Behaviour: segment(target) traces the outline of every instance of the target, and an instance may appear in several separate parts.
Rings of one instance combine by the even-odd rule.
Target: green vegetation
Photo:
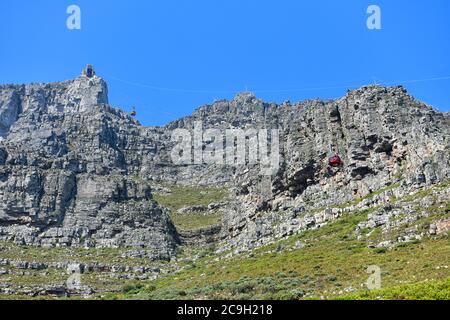
[[[184,207],[195,206],[206,206],[212,203],[216,203],[221,201],[228,196],[228,192],[224,189],[212,188],[193,187],[181,186],[171,186],[170,189],[170,193],[156,194],[154,195],[154,199],[160,204],[168,208],[173,212],[175,212]]]
[[[222,218],[222,214],[216,213],[212,214],[190,214],[186,215],[174,214],[171,215],[172,220],[178,230],[185,231],[193,230],[197,230],[209,227],[220,224]]]
[[[170,193],[159,194],[155,194],[154,199],[161,205],[171,210],[170,216],[178,230],[186,231],[202,229],[216,225],[220,223],[222,218],[222,214],[215,212],[212,213],[205,210],[198,212],[186,214],[178,214],[177,211],[182,208],[186,207],[201,206],[207,206],[212,203],[216,203],[221,201],[228,196],[228,192],[224,189],[196,187],[178,186],[172,186],[170,189]]]
[[[367,221],[368,215],[379,208],[375,208],[347,213],[339,219],[314,230],[308,230],[274,242],[240,255],[233,255],[229,252],[215,253],[214,247],[179,247],[178,261],[166,262],[154,262],[144,257],[128,258],[126,254],[130,249],[93,249],[28,247],[0,242],[0,258],[19,261],[52,262],[70,261],[88,264],[97,263],[109,265],[158,267],[164,270],[157,279],[142,279],[126,277],[127,273],[89,272],[82,275],[82,282],[96,290],[95,299],[321,299],[450,299],[450,248],[449,233],[438,236],[426,236],[431,222],[450,217],[450,204],[448,200],[436,198],[434,191],[448,187],[448,182],[422,191],[398,200],[402,205],[407,201],[426,199],[428,206],[411,205],[418,219],[402,223],[397,227],[385,230],[381,227],[356,231],[361,222]],[[226,192],[216,189],[172,187],[171,193],[155,195],[156,200],[173,211],[186,206],[198,206],[220,201],[226,197]],[[0,283],[28,287],[45,284],[64,283],[67,276],[66,271],[49,268],[44,270],[24,270],[11,266],[0,266],[0,269],[8,269],[9,273],[0,275]],[[202,212],[188,215],[171,214],[176,224],[181,230],[193,230],[217,224],[222,217],[219,213]],[[424,235],[421,240],[399,243],[389,248],[370,246],[382,241],[394,240],[404,235],[406,230],[414,227]],[[373,264],[381,268],[382,289],[373,291],[367,290],[365,284],[369,276],[366,269]],[[410,214],[405,212],[393,217],[400,222]],[[30,299],[26,295],[13,298]],[[12,297],[1,295],[0,299]],[[37,297],[44,300],[50,297]]]
[[[48,263],[66,261],[70,261],[87,264],[87,263],[114,264],[123,264],[133,266],[142,265],[143,259],[133,259],[122,257],[129,249],[124,248],[120,249],[116,248],[92,248],[88,249],[67,247],[60,247],[46,248],[30,246],[22,246],[8,242],[0,242],[1,258],[19,261],[23,261],[44,263]]]
[[[438,220],[450,218],[450,202],[446,201],[440,202],[435,199],[435,204],[427,208],[423,208],[418,205],[415,209],[415,213],[418,214],[418,218],[413,221],[401,223],[397,228],[393,228],[389,230],[382,230],[382,227],[378,227],[369,231],[369,233],[365,232],[367,237],[367,241],[373,243],[379,243],[383,241],[396,240],[398,236],[403,234],[407,229],[417,229],[419,233],[427,233],[429,229],[430,224]],[[407,218],[407,214],[402,214],[391,219],[391,220],[400,222],[406,218]],[[419,191],[422,197],[419,197],[417,193],[413,195],[416,199],[420,199],[431,194],[429,192]]]
[[[444,200],[426,209],[418,207],[417,212],[427,209],[427,214],[417,220],[385,233],[380,227],[358,234],[354,231],[359,223],[367,220],[367,216],[377,208],[347,214],[341,218],[318,229],[304,232],[254,250],[251,254],[235,256],[231,258],[208,256],[192,262],[181,271],[173,275],[168,275],[147,283],[142,289],[119,295],[120,298],[139,299],[200,299],[204,298],[217,299],[314,299],[322,298],[373,299],[380,297],[385,299],[448,298],[448,279],[450,275],[450,267],[447,262],[450,254],[450,243],[447,235],[432,238],[427,236],[421,240],[397,245],[392,248],[368,248],[376,240],[394,240],[403,234],[406,228],[416,226],[424,232],[431,222],[449,216],[449,203]],[[382,291],[370,291],[364,290],[369,275],[366,271],[369,265],[378,265],[382,271]],[[344,206],[355,205],[364,200],[398,187],[398,184],[393,184]],[[433,191],[425,189],[403,201],[420,199],[431,195]],[[432,189],[439,190],[446,187],[445,182]],[[302,249],[296,249],[299,242],[303,244]]]
[[[398,286],[385,289],[370,291],[365,291],[358,293],[341,297],[340,299],[355,300],[450,300],[450,277],[445,280],[437,281],[430,281],[421,283]]]
[[[126,253],[133,249],[95,248],[88,249],[63,247],[57,248],[47,248],[27,246],[22,246],[8,242],[0,242],[0,256],[2,260],[6,260],[20,262],[27,262],[42,263],[49,266],[41,270],[37,270],[29,268],[22,268],[12,265],[0,265],[0,270],[6,270],[7,273],[2,272],[0,275],[0,284],[5,285],[9,285],[15,288],[30,289],[47,285],[64,285],[69,277],[66,269],[62,268],[57,268],[51,265],[53,263],[62,263],[66,262],[75,263],[81,263],[87,265],[98,265],[111,266],[115,265],[131,267],[151,266],[154,268],[169,269],[176,266],[169,266],[167,262],[159,261],[151,261],[144,256],[135,258],[127,257]],[[83,284],[88,286],[99,292],[114,292],[118,291],[134,280],[123,277],[128,272],[120,272],[114,273],[114,277],[110,272],[90,271],[81,275],[81,280]],[[34,297],[23,295],[5,295],[0,295],[0,299],[30,299]],[[45,296],[47,297],[36,297],[36,299],[54,299],[55,297]]]
[[[368,210],[354,214],[348,214],[339,220],[316,230],[310,230],[255,250],[251,254],[219,259],[215,261],[211,256],[207,256],[192,263],[181,271],[173,275],[169,275],[147,283],[142,289],[118,295],[119,298],[143,299],[200,299],[204,298],[221,299],[297,299],[326,298],[333,299],[365,288],[365,283],[369,275],[366,272],[368,265],[378,265],[382,271],[382,286],[387,289],[407,283],[414,283],[424,281],[442,281],[450,276],[450,270],[442,266],[450,254],[450,243],[447,237],[428,239],[405,246],[398,246],[391,249],[370,249],[366,240],[359,240],[354,231],[358,223],[367,219]],[[306,245],[301,249],[295,249],[294,244],[300,241]]]

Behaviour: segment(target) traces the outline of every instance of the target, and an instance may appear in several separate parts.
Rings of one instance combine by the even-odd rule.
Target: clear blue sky
[[[86,63],[93,63],[99,75],[108,80],[111,103],[126,110],[135,104],[140,122],[149,125],[159,125],[191,113],[198,106],[223,98],[232,98],[236,92],[248,90],[256,92],[257,96],[269,101],[300,100],[317,97],[330,98],[342,96],[346,91],[345,86],[354,87],[373,82],[373,77],[384,83],[400,83],[404,81],[448,77],[437,81],[406,82],[406,86],[413,95],[441,110],[450,111],[450,0],[409,1],[405,0],[345,0],[341,1],[255,0],[131,0],[124,1],[92,0],[0,0],[0,83],[48,82],[70,79],[78,75]],[[372,31],[366,28],[366,9],[371,4],[380,5],[382,12],[382,30]],[[82,29],[69,31],[66,27],[66,8],[72,4],[79,5],[82,11]]]

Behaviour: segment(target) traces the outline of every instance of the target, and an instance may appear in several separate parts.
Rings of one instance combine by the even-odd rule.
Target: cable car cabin
[[[340,156],[336,154],[336,155],[332,156],[334,157],[329,158],[329,164],[330,166],[335,168],[337,167],[341,167],[345,164],[344,163],[340,157]]]

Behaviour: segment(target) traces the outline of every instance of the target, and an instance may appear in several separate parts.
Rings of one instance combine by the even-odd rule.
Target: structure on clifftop
[[[88,64],[84,70],[83,68],[82,75],[87,77],[90,78],[94,77],[96,74],[94,68],[91,64]]]

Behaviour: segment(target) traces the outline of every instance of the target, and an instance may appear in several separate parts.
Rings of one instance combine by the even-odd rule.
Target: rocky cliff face
[[[42,245],[101,246],[141,246],[154,248],[155,257],[168,258],[173,255],[180,238],[166,211],[153,200],[152,189],[155,182],[195,185],[226,186],[235,196],[227,204],[220,234],[218,249],[223,250],[230,248],[250,249],[274,238],[288,235],[305,228],[310,228],[340,216],[344,210],[342,205],[375,193],[379,196],[369,206],[381,205],[389,198],[378,195],[380,189],[399,195],[406,194],[414,189],[444,181],[450,177],[450,117],[412,98],[402,87],[369,86],[350,92],[343,98],[330,101],[313,100],[295,104],[287,102],[281,105],[265,103],[249,93],[240,94],[233,101],[219,101],[196,110],[193,115],[158,128],[140,126],[133,117],[108,105],[107,86],[101,78],[83,75],[75,80],[52,84],[12,85],[0,86],[0,238],[27,244]],[[170,134],[176,129],[192,129],[195,122],[201,122],[204,128],[280,129],[280,169],[272,176],[263,176],[258,165],[229,166],[220,164],[174,165],[169,156],[174,145]],[[339,153],[344,163],[342,168],[329,168],[328,161],[331,152]]]
[[[447,180],[450,176],[450,121],[449,116],[438,112],[409,96],[403,87],[388,88],[371,85],[349,93],[343,98],[331,101],[312,101],[292,106],[280,106],[275,116],[269,115],[270,119],[279,119],[274,125],[281,129],[283,161],[279,173],[267,181],[256,177],[252,171],[239,176],[240,185],[237,192],[242,203],[235,208],[242,214],[230,213],[227,220],[227,233],[222,236],[238,248],[252,248],[264,243],[269,239],[286,236],[307,228],[316,228],[352,209],[351,203],[357,203],[363,208],[374,208],[388,203],[393,196],[401,197],[423,187]],[[328,159],[335,152],[339,154],[345,164],[340,168],[329,168]],[[270,188],[270,195],[260,193],[261,185]],[[368,198],[372,201],[361,201]]]
[[[0,146],[0,238],[27,244],[44,245],[111,246],[143,246],[155,248],[155,257],[167,258],[172,255],[178,241],[176,233],[166,211],[153,202],[150,185],[135,174],[139,171],[135,165],[141,155],[152,150],[152,145],[133,118],[108,106],[107,87],[105,82],[97,77],[82,76],[72,81],[44,85],[0,86],[0,120],[2,135]]]

